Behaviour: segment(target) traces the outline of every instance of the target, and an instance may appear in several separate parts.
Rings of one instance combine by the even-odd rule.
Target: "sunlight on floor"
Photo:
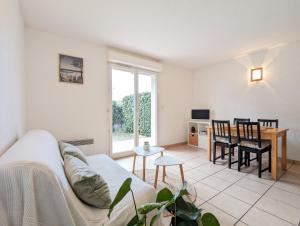
[[[228,169],[226,160],[221,160],[215,165],[207,160],[207,155],[206,150],[199,149],[183,145],[166,150],[163,155],[169,155],[184,161],[184,172],[186,180],[194,186],[198,195],[196,204],[205,210],[212,212],[217,216],[220,221],[222,226],[243,225],[257,226],[268,225],[273,226],[294,225],[298,226],[300,222],[300,165],[290,162],[288,164],[288,171],[279,173],[280,179],[276,182],[271,180],[271,174],[267,172],[262,173],[262,178],[258,178],[257,173],[257,166],[255,162],[251,162],[251,166],[247,168],[243,167],[240,173],[234,164],[232,169]],[[128,157],[116,160],[120,165],[129,171],[132,171],[133,157]],[[147,157],[147,170],[155,169],[153,162],[159,155]],[[180,178],[179,167],[167,167],[167,171]],[[137,157],[136,170],[142,170],[142,157]],[[263,164],[267,163],[265,158]]]

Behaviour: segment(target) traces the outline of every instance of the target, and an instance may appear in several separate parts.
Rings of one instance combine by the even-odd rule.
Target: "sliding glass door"
[[[135,144],[133,124],[134,126],[134,111],[135,107],[133,102],[135,90],[135,77],[133,72],[129,70],[114,69],[113,67],[112,72],[112,134],[112,149],[114,154],[130,150],[130,147],[133,147]]]
[[[113,157],[119,157],[129,155],[131,154],[134,147],[143,145],[145,141],[149,141],[151,145],[156,145],[156,107],[157,103],[156,98],[156,77],[155,73],[136,68],[117,65],[111,65],[111,107],[112,111],[111,118],[111,132],[110,136],[111,144],[111,153]]]

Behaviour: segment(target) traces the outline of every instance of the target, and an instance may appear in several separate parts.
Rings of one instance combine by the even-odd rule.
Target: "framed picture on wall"
[[[59,55],[59,76],[60,82],[64,82],[73,83],[83,84],[83,58],[76,57],[60,54]]]

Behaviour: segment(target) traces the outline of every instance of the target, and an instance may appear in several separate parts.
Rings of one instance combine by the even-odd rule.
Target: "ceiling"
[[[20,0],[26,26],[60,34],[65,36],[83,39],[134,52],[162,60],[175,63],[190,69],[194,69],[219,62],[236,56],[251,50],[255,50],[300,39],[300,0],[294,0],[105,0]]]

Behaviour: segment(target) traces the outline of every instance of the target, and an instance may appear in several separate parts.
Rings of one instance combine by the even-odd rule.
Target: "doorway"
[[[132,154],[134,147],[143,145],[146,140],[152,145],[156,145],[157,139],[157,103],[156,80],[156,73],[138,68],[121,65],[112,64],[111,69],[111,132],[110,136],[111,152],[112,157],[124,157]]]

